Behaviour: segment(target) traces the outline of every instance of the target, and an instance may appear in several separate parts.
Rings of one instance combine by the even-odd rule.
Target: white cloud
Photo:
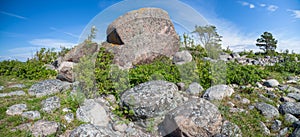
[[[255,8],[255,5],[254,4],[243,1],[238,1],[238,3],[239,3],[243,6],[249,6],[250,10],[251,9]]]
[[[6,12],[4,11],[0,11],[0,13],[8,16],[14,17],[20,19],[26,20],[27,18],[23,16],[12,13]]]
[[[293,10],[289,9],[286,11],[292,12],[292,16],[295,18],[296,18],[300,19],[300,10]]]
[[[272,12],[276,11],[279,7],[275,5],[269,5],[267,8],[267,10]]]
[[[260,4],[259,5],[259,6],[264,7],[267,5],[263,3],[262,3]]]
[[[65,47],[69,48],[75,45],[76,45],[76,43],[68,42],[64,40],[56,39],[49,39],[45,38],[47,39],[34,39],[28,42],[32,45],[41,47],[50,48],[55,48],[57,49],[61,47]]]
[[[75,34],[61,30],[54,27],[50,27],[50,29],[56,31],[70,36],[75,38],[79,38],[79,36]]]
[[[255,8],[255,5],[254,4],[250,4],[249,7],[249,8],[253,9],[251,8]]]

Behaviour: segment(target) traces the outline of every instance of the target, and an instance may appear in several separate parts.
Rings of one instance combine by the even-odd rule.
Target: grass
[[[4,97],[0,98],[0,136],[13,137],[29,137],[33,135],[28,131],[17,131],[13,132],[12,129],[21,124],[28,123],[34,124],[33,123],[38,120],[31,120],[24,118],[20,116],[10,116],[6,115],[6,110],[11,106],[15,104],[26,103],[28,111],[33,110],[38,110],[41,114],[41,119],[58,122],[62,125],[65,125],[60,127],[60,131],[55,135],[50,136],[57,136],[57,134],[62,134],[66,130],[71,130],[77,127],[83,123],[79,121],[75,118],[73,122],[69,123],[63,119],[66,113],[61,110],[64,108],[71,108],[72,110],[76,110],[75,106],[69,104],[75,104],[67,101],[63,101],[68,95],[66,91],[62,93],[58,93],[54,95],[37,98],[29,95],[21,96]],[[33,84],[39,82],[34,80],[29,80],[19,79],[14,77],[8,76],[0,76],[0,86],[4,86],[4,90],[1,90],[0,93],[6,93],[18,90],[22,90],[27,93],[28,90]],[[52,113],[49,114],[41,111],[41,102],[45,99],[52,96],[58,96],[61,101],[61,107]],[[14,84],[25,84],[25,87],[21,89],[17,88],[7,88],[8,86]],[[75,115],[77,115],[73,112],[70,112]]]

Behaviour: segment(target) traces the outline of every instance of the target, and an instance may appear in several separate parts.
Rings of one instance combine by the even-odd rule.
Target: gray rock
[[[222,124],[222,118],[220,113],[218,109],[215,105],[204,99],[200,98],[198,99],[194,99],[187,102],[171,111],[167,114],[166,115],[163,122],[159,124],[159,132],[160,132],[162,136],[201,136],[203,137],[215,135],[215,134],[220,133]]]
[[[22,88],[27,87],[23,84],[12,84],[14,85],[9,85],[8,88]]]
[[[100,104],[96,102],[92,99],[88,99],[84,101],[83,105],[78,108],[76,112],[76,118],[81,121],[85,122],[89,122],[94,125],[99,126],[107,126],[109,119],[107,114],[105,110]]]
[[[226,85],[217,85],[213,86],[207,89],[204,94],[203,97],[204,98],[210,100],[221,100],[225,97],[230,97],[234,92],[233,88],[230,87]]]
[[[22,96],[27,94],[25,92],[20,90],[21,91],[15,91],[7,93],[0,93],[0,97],[5,97],[18,96]]]
[[[4,86],[0,86],[0,91],[4,89]]]
[[[27,105],[25,104],[16,104],[14,105],[9,107],[6,112],[7,115],[21,115],[23,112],[24,111],[28,110],[27,109]]]
[[[175,85],[177,85],[179,90],[184,91],[185,89],[185,84],[182,82],[180,82]]]
[[[258,88],[262,88],[263,86],[261,83],[257,82],[256,81],[256,85]]]
[[[11,129],[12,132],[16,132],[17,130],[26,131],[30,131],[32,127],[32,124],[30,123],[23,123],[25,124],[21,124]]]
[[[299,121],[299,119],[292,115],[288,113],[284,115],[285,121],[292,124],[293,123]]]
[[[173,63],[178,64],[176,65],[181,65],[192,61],[192,55],[188,52],[190,51],[179,51],[181,52],[176,52],[173,56]]]
[[[281,102],[296,102],[296,100],[292,98],[284,96],[279,99]]]
[[[58,93],[64,90],[69,89],[71,84],[67,82],[63,82],[57,79],[53,79],[49,80],[45,80],[35,84],[31,86],[29,90],[28,91],[29,95],[36,96],[36,97],[40,97],[48,95],[52,95],[53,94]]]
[[[275,87],[279,86],[279,82],[275,79],[268,79],[270,80],[266,80],[263,84],[264,86],[271,87]]]
[[[234,53],[229,54],[233,57],[231,58],[240,58],[240,57],[239,53],[234,52]]]
[[[73,62],[62,62],[58,69],[58,74],[57,79],[64,81],[73,82],[74,82],[75,78],[73,71],[73,67],[77,64]]]
[[[300,116],[300,102],[285,102],[281,104],[279,108],[279,112],[282,114],[290,113],[291,114],[295,116]]]
[[[300,101],[300,93],[288,93],[287,96],[296,100],[296,101]]]
[[[287,134],[289,130],[289,129],[290,128],[286,127],[281,130],[279,132],[278,136],[283,137],[285,137]]]
[[[269,104],[262,102],[258,103],[257,102],[255,106],[262,114],[263,115],[267,118],[273,119],[271,118],[278,117],[279,115],[279,111],[273,106]]]
[[[250,100],[246,98],[243,98],[241,101],[242,104],[250,104]]]
[[[123,105],[127,106],[134,111],[135,115],[135,117],[144,119],[147,118],[153,117],[166,114],[168,111],[176,107],[177,105],[174,98],[175,98],[175,92],[179,91],[178,90],[178,87],[173,83],[165,81],[157,80],[159,81],[151,81],[144,83],[138,85],[130,89],[125,91],[121,96],[121,100],[123,104]]]
[[[73,111],[69,108],[63,108],[62,111],[65,112],[70,112]]]
[[[73,113],[69,113],[64,116],[64,117],[67,122],[67,123],[71,123],[74,119],[74,114]]]
[[[260,99],[264,102],[268,102],[272,103],[274,101],[266,97],[262,94],[260,94],[258,95],[259,99]]]
[[[296,88],[292,86],[287,85],[283,85],[278,88],[282,91],[292,92],[296,93],[300,93],[300,89]]]
[[[40,120],[36,122],[35,122],[32,128],[31,129],[32,135],[36,136],[34,137],[47,136],[53,134],[57,132],[59,128],[59,123],[58,123],[51,121]]]
[[[295,128],[293,132],[289,137],[299,137],[300,135],[300,127],[296,127],[298,128]]]
[[[177,34],[167,12],[161,9],[157,8],[142,8],[142,9],[131,11],[122,16],[118,18],[109,25],[106,32],[107,34],[107,43],[102,44],[104,47],[114,54],[114,63],[125,69],[131,68],[136,64],[141,64],[149,62],[160,56],[164,56],[171,57],[179,50],[180,44],[179,36]]]
[[[72,132],[71,130],[70,137],[112,137],[119,136],[113,132],[109,129],[105,127],[102,127],[96,126],[92,124],[83,124],[73,130]]]
[[[260,123],[259,123],[262,133],[266,135],[270,135],[270,131],[264,123],[260,121]]]
[[[195,82],[194,82],[190,84],[186,91],[187,93],[195,95],[199,95],[204,89],[203,88],[199,83]]]
[[[53,97],[51,97],[46,99],[41,102],[42,108],[42,110],[48,113],[50,113],[54,111],[59,108],[60,108],[60,98],[55,96]]]
[[[128,127],[125,123],[121,123],[116,122],[113,124],[113,128],[115,131],[124,132],[125,132]]]
[[[38,112],[40,111],[26,111],[28,112],[23,112],[21,115],[21,116],[26,118],[29,119],[34,120],[42,118],[41,117],[40,113]]]
[[[224,121],[221,129],[221,134],[229,137],[234,137],[232,136],[237,137],[242,137],[242,133],[239,127],[235,124],[228,121]]]
[[[271,126],[271,130],[274,131],[279,131],[281,127],[282,123],[280,120],[274,120],[272,125]]]

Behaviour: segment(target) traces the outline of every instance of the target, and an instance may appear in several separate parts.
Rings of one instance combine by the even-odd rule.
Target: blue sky
[[[99,29],[98,34],[99,40],[105,36],[105,32],[107,25],[117,17],[131,10],[146,6],[158,7],[168,11],[171,18],[174,22],[179,33],[184,31],[191,32],[195,24],[211,24],[217,27],[219,34],[223,36],[223,48],[228,46],[237,51],[247,49],[259,50],[255,45],[255,40],[265,31],[271,32],[278,41],[278,51],[288,49],[300,53],[300,0],[200,0],[128,0],[124,1],[116,0],[76,0],[72,1],[60,0],[45,0],[41,1],[31,0],[2,0],[0,3],[0,60],[7,59],[14,59],[25,60],[33,55],[35,51],[42,47],[59,49],[60,46],[70,47],[75,45],[83,39],[88,32],[90,25],[95,25]]]

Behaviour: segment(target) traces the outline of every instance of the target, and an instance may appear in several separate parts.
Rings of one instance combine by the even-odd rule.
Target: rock
[[[63,58],[61,62],[65,62],[63,61],[70,62],[79,63],[80,59],[81,58],[86,55],[91,55],[97,52],[98,52],[98,46],[100,46],[96,43],[84,43],[84,42],[80,44],[71,49]],[[60,64],[57,65],[60,66]]]
[[[128,107],[134,111],[134,114],[136,118],[140,118],[144,119],[166,114],[168,111],[176,107],[178,105],[175,101],[175,92],[179,91],[178,90],[178,87],[173,83],[165,81],[159,80],[155,81],[151,81],[144,83],[138,85],[130,89],[125,91],[121,96],[121,101],[123,105]]]
[[[300,93],[300,89],[287,85],[283,85],[279,87],[280,90],[289,92]]]
[[[278,112],[277,108],[276,108],[273,106],[269,104],[262,102],[258,103],[257,102],[255,107],[263,114],[261,115],[263,115],[267,118],[273,119],[271,118],[277,117],[279,116],[279,112]]]
[[[293,132],[289,137],[299,137],[300,135],[300,127],[296,127],[298,128],[295,128]]]
[[[0,97],[5,97],[18,96],[22,96],[27,94],[25,92],[20,90],[21,91],[15,91],[8,93],[0,93]]]
[[[300,93],[288,93],[287,96],[296,100],[296,101],[300,101]]]
[[[224,121],[221,129],[221,134],[229,137],[234,137],[232,136],[237,137],[242,137],[242,133],[239,127],[235,124],[228,121]]]
[[[292,124],[293,123],[299,121],[299,119],[292,115],[288,113],[284,115],[285,121]]]
[[[179,36],[177,34],[167,12],[161,9],[157,8],[142,8],[142,9],[131,11],[122,16],[118,18],[109,25],[106,32],[107,34],[107,42],[109,43],[104,43],[103,46],[112,53],[114,54],[114,63],[125,69],[131,68],[136,64],[141,64],[149,62],[160,56],[164,56],[171,57],[178,51],[180,44]]]
[[[105,110],[100,104],[96,102],[92,99],[88,99],[84,101],[83,105],[78,108],[76,112],[76,118],[81,121],[85,122],[89,122],[94,125],[99,126],[107,126],[109,119],[107,114]]]
[[[71,130],[70,137],[113,137],[118,136],[118,135],[114,133],[109,129],[105,127],[99,127],[92,124],[83,124],[73,130],[72,132]]]
[[[246,98],[243,98],[241,101],[242,104],[250,104],[250,100]]]
[[[258,95],[259,99],[260,99],[264,102],[271,102],[272,103],[274,101],[266,97],[262,94],[260,94]]]
[[[25,131],[30,131],[32,126],[32,124],[30,123],[23,123],[25,124],[21,124],[11,129],[12,132],[14,132],[18,130]]]
[[[62,62],[58,69],[58,74],[57,79],[64,81],[73,82],[74,82],[75,79],[73,71],[73,67],[77,64],[73,62]]]
[[[266,81],[262,84],[265,86],[270,87],[275,87],[279,86],[279,82],[275,79],[270,79]]]
[[[64,117],[67,122],[67,123],[71,123],[74,119],[74,114],[73,113],[69,113],[64,116]]]
[[[257,82],[256,81],[256,85],[258,88],[262,88],[263,86],[261,83]]]
[[[28,112],[23,112],[21,115],[21,116],[26,118],[29,119],[34,120],[42,118],[41,117],[40,113],[38,112],[40,111],[26,111]]]
[[[9,85],[8,88],[22,88],[27,87],[23,84],[12,84],[14,85]]]
[[[296,102],[296,100],[292,98],[284,96],[279,99],[281,102]]]
[[[260,123],[259,123],[262,133],[266,135],[270,135],[270,131],[264,123],[260,121]]]
[[[159,126],[159,132],[160,132],[162,136],[202,136],[200,137],[212,136],[218,133],[220,133],[222,124],[222,118],[220,113],[217,107],[213,104],[206,100],[202,98],[198,98],[200,99],[194,99],[187,102],[171,111],[167,114],[165,116],[164,120]]]
[[[185,89],[185,84],[182,82],[180,82],[175,85],[177,85],[179,90],[184,91]]]
[[[300,116],[300,102],[285,102],[281,104],[279,108],[279,112],[282,114],[290,113],[291,114],[295,116]]]
[[[278,136],[283,137],[285,137],[287,134],[289,130],[289,129],[290,128],[286,127],[281,130],[279,132]]]
[[[179,51],[181,52],[176,52],[173,56],[173,63],[175,63],[177,65],[181,65],[192,61],[192,55],[188,52],[190,51]]]
[[[186,91],[188,93],[194,95],[198,95],[204,90],[202,86],[198,83],[196,82],[192,82],[194,83],[191,83]]]
[[[9,107],[6,112],[7,115],[21,115],[23,112],[24,111],[28,110],[27,109],[27,105],[25,104],[16,104],[14,105]]]
[[[225,97],[230,97],[234,92],[233,88],[230,87],[226,85],[217,85],[213,86],[207,89],[204,94],[203,97],[204,98],[210,100],[221,100]]]
[[[116,122],[113,124],[113,128],[115,131],[124,132],[125,132],[128,127],[125,123],[121,123]]]
[[[51,121],[40,120],[36,122],[35,122],[32,128],[31,129],[32,135],[34,135],[36,137],[43,136],[47,136],[53,134],[57,132],[59,128],[59,123],[58,123]]]
[[[73,111],[69,108],[63,108],[62,111],[65,112],[71,112]]]
[[[41,103],[42,107],[42,110],[48,113],[50,113],[54,111],[59,108],[60,108],[60,98],[55,96],[53,97],[47,98],[47,99],[42,101]]]
[[[271,130],[274,131],[279,131],[281,127],[282,123],[280,120],[274,120],[273,124],[271,126]]]
[[[4,89],[4,86],[0,86],[0,91]]]
[[[52,95],[53,94],[58,93],[64,90],[69,89],[71,84],[67,82],[63,82],[57,79],[53,79],[49,80],[45,80],[35,84],[31,86],[29,90],[28,91],[29,95],[36,96],[36,97],[40,97],[48,95]]]
[[[230,54],[232,58],[240,58],[240,55],[239,54],[235,52],[236,53],[232,53]]]

